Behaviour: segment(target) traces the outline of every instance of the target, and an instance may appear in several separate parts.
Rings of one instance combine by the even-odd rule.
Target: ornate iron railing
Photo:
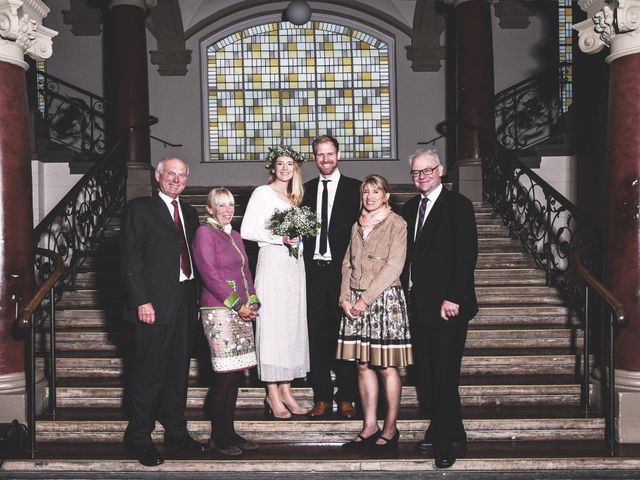
[[[610,454],[614,454],[616,444],[614,423],[616,406],[614,401],[615,385],[615,368],[614,357],[616,332],[627,324],[622,304],[597,280],[586,264],[596,264],[597,256],[585,260],[586,245],[593,242],[597,231],[586,215],[580,213],[574,205],[519,160],[515,154],[507,149],[486,133],[479,131],[479,139],[483,171],[483,189],[485,200],[491,204],[509,230],[512,236],[519,239],[538,265],[546,271],[547,285],[556,287],[561,291],[580,320],[583,333],[583,348],[581,403],[586,414],[590,409],[590,385],[591,365],[590,350],[594,328],[591,324],[593,304],[590,300],[590,291],[596,294],[606,314],[599,316],[606,344],[602,349],[608,356],[602,355],[599,363],[606,387],[606,398],[602,403],[605,416],[605,438]]]
[[[105,112],[106,104],[105,99],[45,72],[38,70],[37,77],[38,93],[43,110],[42,115],[48,127],[48,135],[51,140],[64,145],[74,151],[87,156],[104,154],[106,149],[106,140],[105,133],[106,125]]]
[[[532,255],[536,263],[546,271],[547,284],[559,287],[571,296],[575,285],[568,274],[570,253],[584,241],[584,222],[577,223],[577,209],[573,204],[523,163],[511,152],[487,135],[480,133],[480,146],[483,163],[483,188],[486,201],[490,203],[510,231],[512,237],[520,239],[522,243]]]
[[[558,70],[549,70],[533,76],[506,89],[495,95],[494,102],[496,125],[496,136],[499,142],[505,147],[512,150],[519,150],[527,148],[548,138],[554,133],[554,128],[562,114],[562,106],[559,92],[565,92],[562,86],[567,80],[566,70],[569,65],[561,64]]]

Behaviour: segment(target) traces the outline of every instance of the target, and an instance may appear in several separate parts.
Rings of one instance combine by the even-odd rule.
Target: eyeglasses
[[[441,165],[437,165],[433,167],[427,167],[423,169],[419,170],[410,170],[410,175],[413,177],[418,177],[422,176],[429,177],[433,176],[434,172]]]

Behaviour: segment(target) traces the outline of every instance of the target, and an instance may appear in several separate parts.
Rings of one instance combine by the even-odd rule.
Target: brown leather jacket
[[[373,228],[365,242],[363,238],[362,228],[357,222],[352,226],[351,239],[342,264],[342,280],[339,304],[346,300],[351,301],[351,289],[363,291],[360,297],[368,306],[389,286],[400,286],[400,275],[403,269],[406,255],[406,242],[407,228],[405,220],[400,216],[392,212],[387,218]]]

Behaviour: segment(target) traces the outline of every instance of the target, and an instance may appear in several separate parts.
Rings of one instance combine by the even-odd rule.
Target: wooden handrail
[[[35,253],[48,257],[52,262],[54,268],[50,276],[40,287],[19,315],[17,321],[19,327],[23,330],[28,330],[31,325],[31,319],[33,314],[49,291],[53,288],[63,273],[64,269],[64,260],[60,255],[52,251],[40,248],[36,248]]]
[[[617,328],[625,328],[629,322],[624,310],[624,305],[590,272],[582,261],[582,257],[586,251],[594,245],[593,242],[584,245],[576,249],[572,254],[577,272],[589,286],[593,288],[599,295],[609,306],[615,315],[615,320]]]

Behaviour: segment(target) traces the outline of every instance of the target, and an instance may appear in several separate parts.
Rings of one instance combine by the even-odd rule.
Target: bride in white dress
[[[309,370],[309,353],[306,308],[305,268],[301,249],[297,259],[289,254],[289,247],[297,244],[300,239],[273,235],[265,228],[265,224],[276,208],[282,210],[301,203],[303,194],[303,185],[299,166],[304,160],[303,156],[289,147],[270,148],[266,166],[269,170],[268,184],[256,188],[252,194],[245,211],[241,227],[241,238],[258,242],[259,250],[255,279],[256,292],[262,303],[261,309],[256,322],[256,349],[258,360],[258,373],[261,380],[267,383],[267,396],[264,402],[266,415],[278,418],[290,418],[292,414],[303,414],[307,411],[299,405],[293,396],[290,383],[295,378],[304,377]]]

